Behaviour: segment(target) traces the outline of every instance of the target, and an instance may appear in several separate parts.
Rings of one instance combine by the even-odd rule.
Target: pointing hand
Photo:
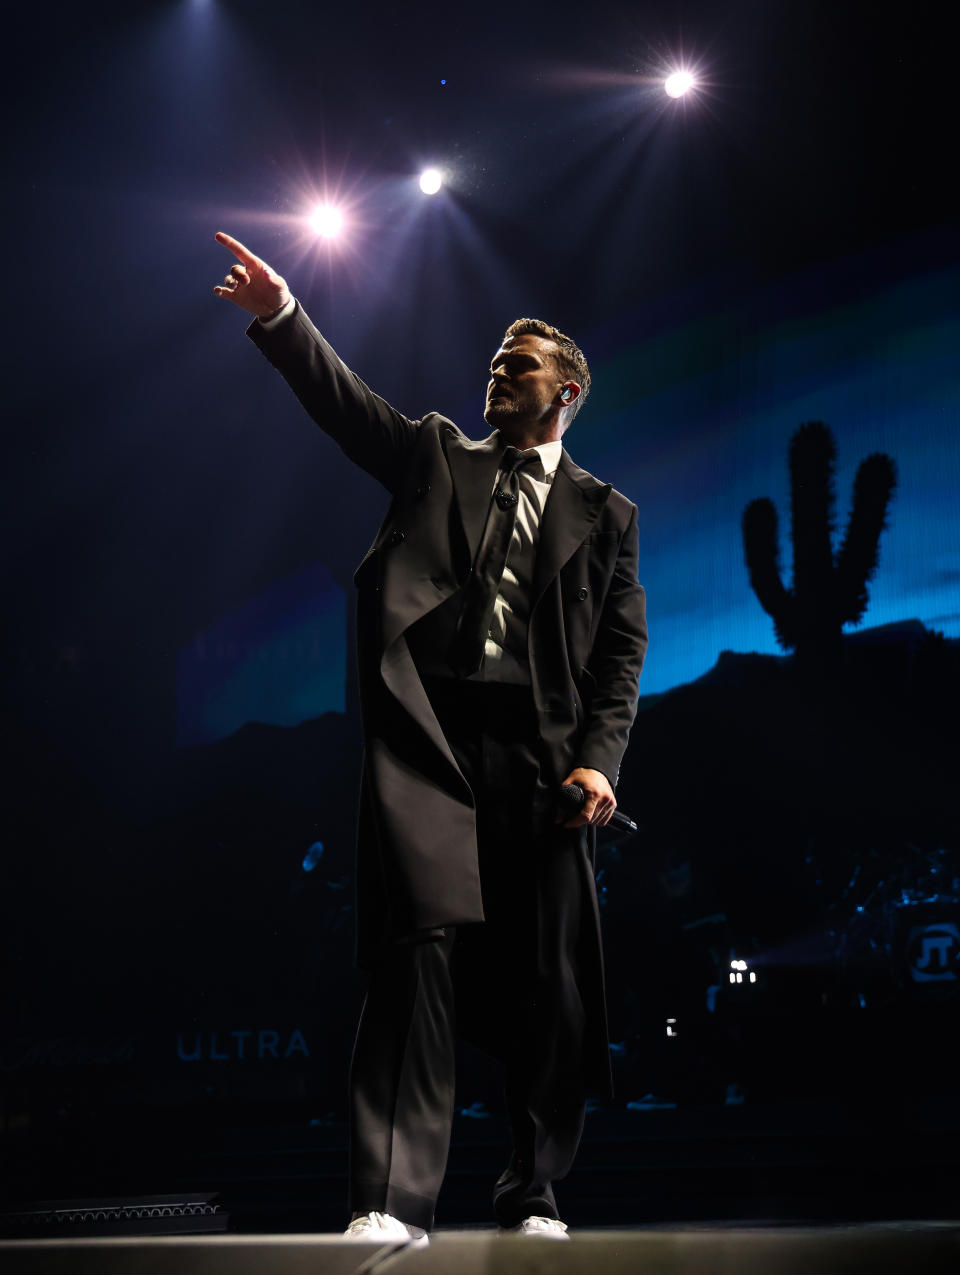
[[[214,287],[215,295],[231,301],[243,310],[260,318],[268,318],[282,308],[291,295],[284,279],[273,272],[266,263],[248,250],[242,243],[223,232],[218,232],[215,237],[218,242],[230,250],[238,259],[226,276],[223,284]]]

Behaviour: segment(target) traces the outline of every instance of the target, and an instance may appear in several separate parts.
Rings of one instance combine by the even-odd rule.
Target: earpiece
[[[572,390],[566,386],[560,391],[560,397],[562,402],[566,403],[570,401],[572,394]]]

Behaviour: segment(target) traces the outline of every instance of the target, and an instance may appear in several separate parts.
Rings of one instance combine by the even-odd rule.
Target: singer
[[[551,1184],[568,1173],[581,1139],[586,1095],[610,1092],[599,919],[593,873],[596,827],[606,825],[616,808],[614,790],[635,712],[647,634],[638,569],[637,507],[573,463],[560,441],[590,391],[586,359],[571,339],[540,320],[512,322],[490,363],[484,418],[492,433],[477,443],[436,412],[411,421],[369,390],[337,356],[277,274],[239,242],[222,233],[216,239],[238,259],[215,292],[254,316],[247,334],[284,377],[314,421],[391,495],[387,517],[358,570],[358,661],[365,745],[356,875],[358,961],[370,976],[351,1066],[350,1238],[426,1243],[445,1169],[453,1114],[455,1030],[502,1061],[513,1153],[493,1192],[494,1215],[503,1230],[566,1240]],[[584,790],[581,810],[560,809],[557,792],[567,783]]]

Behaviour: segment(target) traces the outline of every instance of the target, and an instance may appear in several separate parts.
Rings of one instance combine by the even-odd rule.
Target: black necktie
[[[537,451],[522,452],[513,447],[507,447],[502,457],[500,478],[489,507],[487,519],[471,572],[464,586],[464,600],[457,631],[448,656],[449,664],[457,674],[464,677],[476,672],[480,668],[516,520],[520,488],[518,468],[539,458]]]

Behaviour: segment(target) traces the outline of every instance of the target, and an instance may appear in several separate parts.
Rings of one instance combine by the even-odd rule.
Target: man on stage
[[[358,570],[358,663],[365,746],[357,852],[357,944],[369,983],[351,1066],[351,1238],[426,1241],[446,1164],[453,1113],[456,1032],[502,1060],[514,1151],[494,1190],[494,1213],[503,1230],[565,1240],[551,1184],[568,1172],[580,1141],[587,1093],[607,1094],[610,1084],[599,923],[593,872],[595,832],[616,810],[614,790],[635,711],[646,638],[644,594],[637,581],[637,507],[572,463],[560,440],[590,389],[585,357],[570,339],[540,320],[517,320],[491,361],[484,418],[493,433],[476,443],[438,413],[410,421],[369,390],[339,359],[274,272],[239,242],[220,232],[216,239],[238,258],[216,293],[256,316],[247,333],[285,378],[315,422],[392,495],[389,512]],[[586,797],[579,812],[559,807],[558,794],[565,784],[579,785]]]

